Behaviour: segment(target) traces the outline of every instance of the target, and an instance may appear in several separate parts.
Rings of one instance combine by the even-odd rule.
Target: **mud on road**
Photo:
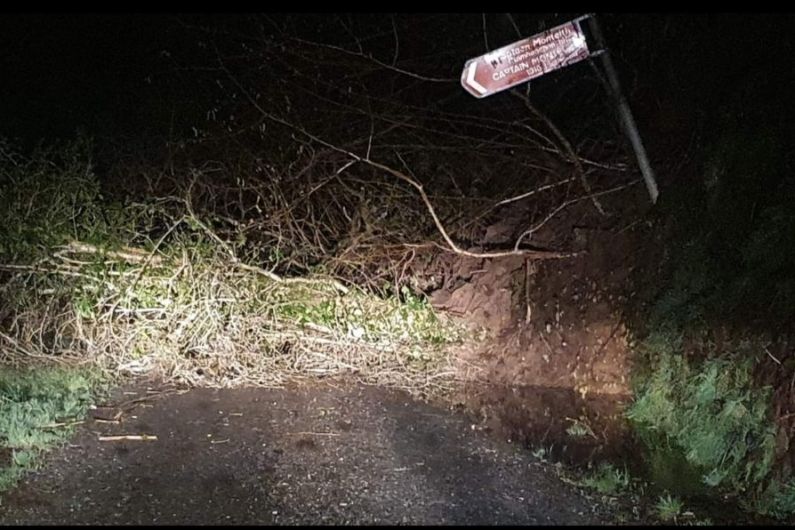
[[[526,450],[478,430],[464,413],[417,401],[403,392],[374,387],[327,384],[287,389],[198,389],[161,395],[125,412],[117,424],[86,420],[70,443],[46,456],[42,468],[26,477],[17,489],[4,494],[0,506],[0,524],[588,524],[609,523],[609,510],[558,479],[552,466],[538,461]],[[100,441],[100,436],[125,434],[157,436],[151,441]],[[117,403],[147,396],[147,388],[140,386],[114,397]]]

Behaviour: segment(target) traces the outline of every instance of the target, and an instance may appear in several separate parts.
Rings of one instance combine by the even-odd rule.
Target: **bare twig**
[[[422,81],[447,83],[459,81],[455,78],[443,78],[427,76],[415,73],[383,62],[373,57],[362,52],[355,52],[341,47],[328,44],[309,41],[295,37],[294,36],[291,40],[312,46],[321,47],[338,51],[350,55],[362,58],[372,62],[382,67],[396,72]]]
[[[61,422],[53,423],[41,426],[40,428],[50,429],[51,428],[67,427],[82,424],[85,422],[83,421],[69,421],[67,422]]]
[[[395,50],[391,66],[394,67],[396,66],[399,54],[399,41],[397,27],[395,22],[394,15],[390,16],[394,35],[395,41]]]
[[[589,195],[572,199],[561,204],[551,212],[541,221],[532,227],[523,232],[516,241],[515,249],[516,249],[523,239],[533,234],[546,224],[559,213],[573,204],[587,199],[591,199],[595,196],[600,196],[617,192],[639,183],[639,181],[634,181],[629,183],[618,186]]]
[[[769,350],[767,346],[765,346],[764,349],[768,356],[775,362],[779,365],[781,365],[782,364],[780,360],[775,357]]]
[[[482,28],[484,41],[485,51],[490,51],[488,37],[486,20],[486,16],[485,12],[481,14],[482,18]]]
[[[516,196],[499,201],[489,208],[489,211],[501,206],[527,198],[536,194],[571,182],[575,178],[569,178],[564,180],[541,186],[530,191]]]
[[[522,34],[517,25],[513,17],[510,13],[506,13],[506,17],[508,18],[512,25],[516,33],[518,38],[522,38]]]

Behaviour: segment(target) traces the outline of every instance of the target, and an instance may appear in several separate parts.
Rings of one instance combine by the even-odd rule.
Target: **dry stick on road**
[[[103,436],[99,436],[99,441],[157,441],[157,435],[149,435],[145,434],[143,435],[121,435]]]
[[[314,141],[331,149],[344,154],[356,161],[384,171],[408,184],[417,190],[421,197],[438,230],[452,252],[469,257],[480,259],[511,257],[521,256],[531,259],[557,259],[574,257],[581,254],[581,252],[566,252],[539,250],[518,249],[519,240],[513,250],[489,252],[473,252],[462,249],[452,240],[439,218],[422,184],[404,173],[388,166],[360,156],[348,150],[330,143],[300,127],[268,112],[261,106],[230,72],[218,56],[220,67],[254,107],[265,117],[298,132]]]
[[[340,434],[339,433],[327,432],[292,432],[286,434],[290,435],[313,436],[340,436]]]

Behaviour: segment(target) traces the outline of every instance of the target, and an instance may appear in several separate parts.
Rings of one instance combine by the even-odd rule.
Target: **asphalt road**
[[[157,397],[126,412],[118,424],[87,420],[68,445],[49,454],[42,468],[30,474],[16,489],[1,496],[0,524],[485,524],[601,524],[609,522],[608,511],[558,479],[552,467],[533,458],[528,451],[473,428],[465,414],[414,400],[404,393],[371,387],[323,385],[285,390],[253,389],[220,390],[200,389]],[[101,441],[100,435],[151,435],[158,439],[137,441]],[[148,396],[141,386],[115,398],[121,401]]]

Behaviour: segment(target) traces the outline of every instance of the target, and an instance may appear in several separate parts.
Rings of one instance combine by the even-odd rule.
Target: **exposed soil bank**
[[[625,311],[628,299],[634,295],[629,280],[641,235],[626,227],[638,222],[595,217],[591,203],[584,203],[564,213],[534,236],[542,248],[556,245],[579,252],[576,257],[560,260],[528,261],[518,256],[491,261],[447,254],[414,273],[419,278],[428,278],[431,302],[439,309],[460,317],[461,321],[486,335],[482,341],[457,353],[459,379],[466,382],[454,398],[478,418],[478,427],[533,448],[541,448],[567,464],[586,465],[603,459],[624,465],[628,454],[636,454],[623,413],[631,398],[630,380],[632,347]],[[531,213],[518,203],[504,212],[504,216],[487,228],[480,242],[483,246],[510,243],[523,229],[522,221]]]

